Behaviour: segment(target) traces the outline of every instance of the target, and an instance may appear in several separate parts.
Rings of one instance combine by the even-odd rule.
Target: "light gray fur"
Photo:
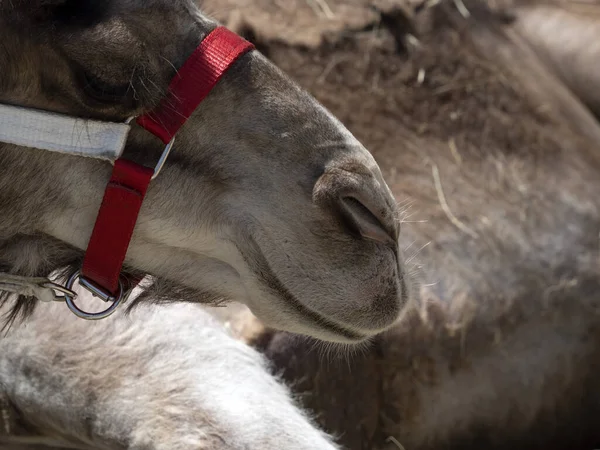
[[[62,305],[52,304],[39,309],[25,324],[14,328],[0,342],[0,393],[7,395],[11,403],[26,421],[28,433],[13,432],[13,437],[3,442],[0,431],[0,449],[10,449],[19,442],[44,443],[60,447],[84,449],[174,450],[201,449],[220,450],[333,450],[337,448],[296,406],[286,388],[269,374],[266,361],[263,356],[232,336],[200,305],[141,305],[129,317],[118,314],[106,320],[92,323],[82,321],[69,314]],[[92,306],[88,299],[82,303]]]

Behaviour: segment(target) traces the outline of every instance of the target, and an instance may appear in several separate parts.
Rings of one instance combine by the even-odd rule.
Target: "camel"
[[[3,386],[24,400],[28,386],[38,386],[35,373],[25,372],[12,350],[27,348],[28,319],[37,311],[46,318],[55,310],[54,300],[83,319],[106,319],[118,309],[145,276],[151,277],[150,288],[127,305],[129,310],[140,304],[184,302],[214,304],[235,300],[249,306],[259,318],[273,327],[330,342],[359,344],[393,325],[411,296],[399,243],[398,207],[373,157],[331,113],[256,50],[203,13],[192,0],[118,1],[0,1],[0,275],[0,306],[4,315]],[[271,404],[288,404],[286,408],[272,409],[273,417],[289,416],[290,422],[281,424],[283,434],[268,445],[276,449],[285,437],[289,449],[334,448],[293,406],[262,367],[261,359],[248,349],[232,357],[241,370],[226,387],[236,386],[255,375],[257,393],[245,400],[259,411]],[[97,445],[127,448],[184,448],[228,443],[217,436],[181,437],[178,445],[165,436],[163,443],[122,421],[125,434],[113,434],[114,417],[98,429]],[[94,304],[83,310],[84,296],[76,294],[78,284],[110,306],[99,312]],[[268,440],[263,427],[252,442],[250,430],[239,446],[265,449]],[[233,344],[212,327],[225,353]],[[233,410],[228,427],[244,426]],[[94,439],[88,434],[79,442],[91,446]],[[40,390],[34,395],[40,402],[49,400]],[[259,402],[257,395],[267,390],[270,396]],[[216,370],[215,383],[224,377]]]
[[[560,48],[550,40],[532,38],[539,29],[528,27],[522,8],[516,10],[517,22],[471,1],[457,9],[454,2],[431,2],[413,10],[402,2],[377,2],[376,16],[356,13],[343,24],[343,2],[327,1],[336,19],[322,21],[326,32],[307,34],[305,27],[315,23],[313,7],[271,9],[238,2],[244,27],[257,46],[343,121],[372,150],[397,200],[411,199],[417,211],[405,218],[399,246],[411,254],[407,265],[415,292],[396,325],[370,339],[370,345],[356,354],[327,361],[314,348],[314,343],[275,329],[246,314],[234,315],[240,323],[238,337],[261,351],[319,423],[347,449],[558,449],[593,449],[599,439],[596,419],[600,403],[597,391],[599,271],[598,258],[600,156],[595,150],[600,139],[600,125],[584,105],[593,105],[594,90],[574,90],[583,71],[569,77],[553,69],[552,58],[560,58]],[[65,426],[65,408],[44,402],[41,394],[28,411],[20,404],[15,419],[39,443],[52,437],[56,446],[85,436],[84,408],[73,426]],[[148,304],[142,304],[129,320],[118,315],[107,320],[154,328],[165,345],[185,345],[187,337],[158,334],[164,324],[146,320]],[[61,329],[34,325],[44,321],[40,308],[29,323],[32,349]],[[164,388],[180,389],[192,397],[203,384],[173,379],[172,383],[151,390],[165,402]],[[204,405],[191,402],[176,415],[184,424]],[[169,368],[168,351],[151,344],[158,366]],[[61,354],[72,349],[51,343],[41,347],[43,355]],[[91,361],[69,367],[83,380]],[[152,410],[152,418],[169,420],[174,417]],[[41,379],[53,372],[41,358],[42,374]],[[117,425],[117,411],[101,410]],[[179,444],[177,431],[168,439],[172,448]],[[174,314],[167,323],[188,323]],[[200,317],[193,306],[182,315]],[[229,13],[220,1],[213,9]],[[99,327],[124,326],[102,321]],[[110,339],[106,344],[113,352],[118,348]],[[39,383],[38,388],[51,390],[51,384]],[[182,371],[192,375],[199,365]],[[73,392],[89,392],[90,385]],[[116,355],[130,365],[127,355]],[[280,36],[270,35],[278,25]],[[201,337],[201,328],[189,332]],[[224,415],[230,406],[220,403]],[[206,443],[209,449],[223,444]]]

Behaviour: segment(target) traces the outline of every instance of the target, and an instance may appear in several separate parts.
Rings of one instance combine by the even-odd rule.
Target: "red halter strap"
[[[112,176],[107,186],[83,263],[80,283],[105,300],[113,300],[123,294],[119,282],[120,274],[141,206],[149,184],[155,171],[124,159],[120,159],[115,162]],[[156,109],[138,118],[137,123],[158,137],[166,144],[171,143],[178,131],[215,86],[224,74],[240,56],[253,49],[253,45],[224,27],[218,27],[207,36],[181,68],[170,84],[168,94]]]

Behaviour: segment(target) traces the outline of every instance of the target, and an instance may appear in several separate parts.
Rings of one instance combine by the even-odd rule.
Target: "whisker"
[[[403,251],[405,252],[409,250],[416,242],[416,240],[413,240]]]
[[[175,65],[168,59],[161,54],[159,54],[159,57],[163,59],[165,61],[174,69],[175,73],[174,77],[175,76],[179,76],[179,71]]]
[[[420,252],[430,245],[432,241],[429,241],[421,247],[412,255],[407,260],[406,258],[405,264],[406,264],[410,263],[413,259],[417,257]]]

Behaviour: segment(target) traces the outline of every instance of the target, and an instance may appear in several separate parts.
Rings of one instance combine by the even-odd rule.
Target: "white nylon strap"
[[[34,297],[41,301],[45,302],[62,301],[64,298],[56,293],[60,292],[64,292],[63,288],[47,278],[17,276],[4,273],[0,273],[0,292],[3,291],[15,294]]]
[[[124,123],[104,122],[84,119],[38,110],[0,104],[0,141],[20,146],[73,155],[89,157],[114,161],[120,157],[124,148],[130,128],[128,124]]]

